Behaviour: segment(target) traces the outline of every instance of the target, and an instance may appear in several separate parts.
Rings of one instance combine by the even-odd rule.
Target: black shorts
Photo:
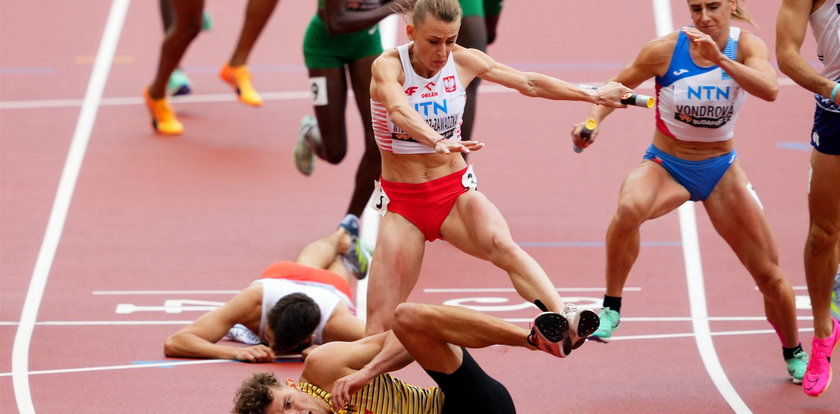
[[[442,414],[469,413],[496,414],[512,414],[516,412],[512,399],[507,389],[500,383],[485,373],[465,349],[461,348],[463,352],[463,361],[460,367],[451,374],[445,374],[433,371],[425,370],[436,382],[444,395]]]
[[[819,152],[830,155],[840,155],[840,114],[837,105],[832,104],[831,109],[826,109],[818,103],[815,110],[814,121],[811,137],[811,145]]]

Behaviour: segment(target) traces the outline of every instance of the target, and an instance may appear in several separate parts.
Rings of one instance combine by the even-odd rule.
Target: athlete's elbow
[[[178,351],[177,340],[174,334],[166,339],[163,349],[164,355],[167,357],[178,357],[182,356]]]
[[[779,89],[778,85],[773,85],[773,86],[767,89],[761,97],[763,99],[769,102],[774,102],[778,96],[779,90]]]

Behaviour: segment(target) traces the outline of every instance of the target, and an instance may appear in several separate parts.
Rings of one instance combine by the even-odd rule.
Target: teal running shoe
[[[360,223],[358,217],[352,214],[347,214],[339,226],[346,231],[350,237],[351,244],[346,253],[342,254],[343,262],[356,279],[361,280],[365,278],[369,269],[371,255],[363,245],[359,232]]]
[[[608,307],[606,307],[601,309],[599,314],[600,322],[598,329],[589,337],[589,339],[604,343],[608,343],[614,330],[619,327],[620,321],[620,316],[619,312],[612,310]]]
[[[840,269],[838,269],[838,273],[836,275],[833,288],[831,300],[831,311],[832,315],[836,320],[840,321]]]
[[[167,95],[172,96],[176,96],[187,95],[191,93],[191,84],[190,80],[184,72],[180,68],[176,68],[171,74],[167,84]]]
[[[807,353],[800,349],[794,354],[793,358],[787,359],[784,361],[786,362],[788,375],[790,375],[791,379],[794,384],[801,384],[803,380],[809,359]]]

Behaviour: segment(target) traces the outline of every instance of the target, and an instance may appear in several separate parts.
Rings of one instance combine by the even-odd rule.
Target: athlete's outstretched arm
[[[595,90],[584,89],[548,75],[532,72],[523,72],[493,60],[490,56],[476,49],[467,49],[457,46],[452,53],[456,53],[455,59],[468,73],[485,80],[492,82],[514,89],[527,96],[556,100],[569,100],[589,102],[614,107],[625,107],[620,101],[621,97],[632,91],[622,85],[614,84],[609,84],[602,86]],[[471,80],[471,76],[465,80]]]
[[[196,321],[172,334],[166,341],[164,345],[164,354],[168,357],[207,358],[232,359],[250,362],[272,362],[276,359],[273,351],[265,345],[260,345],[245,347],[216,344],[228,331],[235,323],[242,323],[254,317],[251,313],[260,311],[262,294],[261,286],[251,285],[222,306],[200,317]]]
[[[356,32],[367,29],[389,15],[400,11],[400,6],[407,6],[412,0],[395,0],[382,4],[378,7],[370,10],[348,10],[346,6],[348,0],[324,0],[324,14],[322,17],[326,26],[327,30],[330,34],[340,34]]]

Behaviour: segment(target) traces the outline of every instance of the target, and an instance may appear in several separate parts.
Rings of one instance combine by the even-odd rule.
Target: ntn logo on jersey
[[[716,86],[704,86],[700,85],[695,87],[689,86],[687,88],[687,99],[712,100],[729,100],[731,91],[729,86],[723,88]]]
[[[422,115],[426,116],[444,114],[448,114],[448,104],[446,99],[438,101],[434,100],[426,102],[419,102],[414,104],[415,110]]]

